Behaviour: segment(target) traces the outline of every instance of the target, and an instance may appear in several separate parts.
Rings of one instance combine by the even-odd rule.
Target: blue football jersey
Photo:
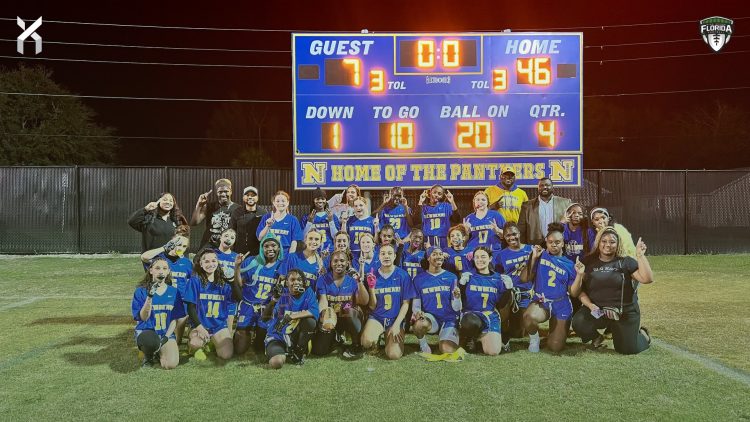
[[[374,217],[368,216],[362,219],[359,219],[354,216],[348,219],[347,224],[347,232],[350,238],[350,248],[352,252],[359,252],[361,249],[359,245],[359,241],[361,233],[370,233],[374,238],[375,232],[374,221]]]
[[[195,304],[198,315],[201,325],[210,332],[221,327],[226,324],[228,313],[228,307],[232,299],[232,291],[229,283],[225,283],[221,285],[213,282],[208,282],[204,287],[199,277],[195,274],[189,281],[184,299],[184,302]]]
[[[376,308],[371,312],[371,315],[381,320],[388,319],[395,319],[398,315],[403,300],[409,300],[415,297],[413,284],[408,274],[400,268],[395,267],[394,271],[387,278],[383,276],[379,270],[375,272],[377,278],[374,290],[376,296],[377,302]]]
[[[480,246],[486,246],[495,249],[499,248],[501,241],[500,237],[496,235],[492,228],[491,224],[493,220],[500,229],[504,226],[505,220],[501,214],[494,210],[488,210],[486,215],[482,218],[477,218],[476,213],[472,213],[464,219],[469,223],[471,227],[470,238],[467,244],[467,249],[474,250]]]
[[[450,228],[450,218],[453,213],[452,205],[447,202],[438,202],[435,206],[423,205],[422,208],[423,231],[426,237],[446,237]]]
[[[282,220],[276,221],[271,225],[270,231],[278,238],[285,253],[289,250],[292,241],[296,241],[299,242],[303,240],[303,231],[301,226],[299,220],[290,214],[287,214]],[[259,237],[261,232],[266,226],[266,221],[274,215],[270,213],[266,213],[262,218],[256,231],[256,237]]]
[[[507,247],[494,255],[493,258],[494,263],[497,270],[511,277],[514,286],[528,291],[532,286],[532,282],[521,283],[520,278],[520,273],[523,266],[527,263],[532,250],[532,246],[527,244],[522,246],[517,252]]]
[[[243,301],[252,304],[264,305],[270,302],[272,287],[276,284],[276,280],[279,274],[279,268],[281,264],[279,261],[275,261],[271,266],[263,265],[252,268],[247,271],[242,271],[241,275],[243,283]],[[253,262],[249,259],[244,262]]]
[[[379,214],[380,227],[388,224],[392,226],[396,235],[403,240],[409,233],[409,229],[406,217],[407,209],[402,205],[400,204],[394,207],[385,206]]]
[[[494,310],[497,303],[502,295],[506,290],[499,273],[492,273],[488,275],[473,273],[466,285],[465,290],[465,298],[466,302],[464,308],[465,311],[477,311],[481,312]]]
[[[168,286],[163,295],[155,294],[152,299],[152,309],[148,319],[142,321],[140,315],[140,311],[146,301],[148,294],[146,288],[142,287],[137,288],[134,293],[131,305],[132,314],[135,321],[137,321],[136,330],[153,330],[160,336],[164,336],[172,322],[185,316],[185,307],[182,301],[181,296],[177,288],[173,286]]]
[[[413,279],[419,274],[425,271],[421,265],[421,261],[425,255],[425,250],[419,249],[413,252],[409,252],[407,247],[405,247],[402,253],[402,259],[400,267],[407,272],[410,278]]]
[[[416,297],[420,299],[422,311],[431,314],[441,321],[455,319],[458,317],[458,312],[454,311],[451,305],[452,295],[452,290],[457,284],[457,279],[456,275],[448,271],[442,270],[440,274],[435,275],[426,271],[416,276],[413,282],[416,295]]]
[[[473,271],[473,267],[467,256],[471,250],[467,247],[459,251],[458,251],[450,247],[444,250],[449,256],[444,262],[443,268],[455,274],[459,275],[463,272],[468,271]]]
[[[548,299],[553,300],[568,295],[568,287],[573,283],[576,275],[573,262],[563,256],[552,256],[545,249],[540,257],[537,266],[534,284],[534,292],[538,294],[542,294]]]

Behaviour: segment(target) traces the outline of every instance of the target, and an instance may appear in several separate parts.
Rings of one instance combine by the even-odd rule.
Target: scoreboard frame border
[[[583,32],[575,32],[386,32],[382,33],[342,32],[295,32],[291,34],[292,83],[293,165],[295,189],[303,190],[314,189],[314,187],[298,186],[297,181],[298,170],[297,165],[298,158],[338,160],[361,157],[390,157],[415,158],[444,157],[454,156],[458,157],[488,157],[492,158],[513,157],[547,157],[573,155],[578,155],[581,163],[577,170],[579,183],[574,185],[566,185],[565,187],[582,187],[583,155],[583,67]],[[394,76],[445,75],[481,75],[484,71],[484,38],[488,36],[513,36],[516,35],[543,35],[547,36],[562,35],[570,35],[578,37],[579,49],[579,88],[580,92],[579,109],[579,151],[553,151],[542,154],[538,151],[525,151],[480,153],[482,152],[456,154],[456,152],[424,153],[332,153],[328,154],[312,153],[300,153],[297,148],[298,135],[297,130],[296,89],[297,85],[296,42],[297,37],[303,38],[322,37],[389,37],[393,39],[394,49],[393,72]],[[480,52],[481,56],[480,60],[482,72],[460,73],[438,72],[396,73],[396,39],[400,36],[418,37],[463,36],[479,36],[481,40]],[[473,189],[477,186],[459,186],[451,185],[455,189]],[[368,187],[368,189],[390,189],[390,185],[382,187]],[[518,184],[519,187],[534,187],[535,185]],[[519,93],[514,95],[527,95]]]

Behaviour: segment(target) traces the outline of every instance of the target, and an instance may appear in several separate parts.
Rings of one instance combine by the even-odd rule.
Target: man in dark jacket
[[[233,250],[238,253],[244,254],[249,251],[251,255],[255,256],[259,254],[259,241],[256,236],[256,230],[262,217],[266,212],[257,207],[258,195],[258,190],[252,186],[248,186],[243,191],[243,206],[235,208],[230,217],[230,226],[237,234],[237,240]]]

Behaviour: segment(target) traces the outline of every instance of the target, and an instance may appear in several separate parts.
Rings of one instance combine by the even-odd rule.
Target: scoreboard
[[[514,170],[518,186],[535,186],[540,177],[550,177],[558,186],[580,186],[582,167],[582,33],[416,33],[340,34],[304,33],[292,35],[295,188],[344,187],[354,183],[365,189],[385,189],[395,186],[425,188],[437,184],[455,188],[483,188],[498,183],[499,175],[508,168]]]

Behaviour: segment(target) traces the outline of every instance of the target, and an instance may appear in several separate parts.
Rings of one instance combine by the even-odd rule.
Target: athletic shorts
[[[431,331],[427,334],[439,334],[439,341],[449,341],[458,344],[459,340],[457,326],[457,319],[438,319],[430,313],[424,313],[424,315],[431,323]]]
[[[137,345],[137,339],[140,334],[145,331],[155,331],[153,330],[135,330],[134,335],[134,342],[135,340]],[[176,337],[174,331],[169,337],[169,339],[174,340],[176,341]]]
[[[494,332],[501,333],[500,316],[497,312],[493,311],[469,311],[463,313],[462,317],[468,314],[473,314],[479,317],[482,322],[482,335],[490,332]]]
[[[228,316],[236,316],[237,314],[238,309],[238,305],[237,303],[233,301],[228,304]]]
[[[250,304],[244,301],[241,301],[238,307],[237,329],[245,329],[259,327],[257,328],[267,329],[267,321],[263,321],[262,316],[262,305],[258,304]]]
[[[378,322],[383,326],[385,331],[386,331],[393,325],[395,318],[383,318],[377,317],[373,315],[371,315],[367,318],[374,320]],[[403,320],[401,324],[401,329],[403,330],[405,326]]]
[[[559,299],[553,300],[542,301],[540,296],[535,296],[533,302],[538,304],[549,312],[550,312],[550,317],[560,321],[570,320],[573,312],[572,304],[568,296]]]

